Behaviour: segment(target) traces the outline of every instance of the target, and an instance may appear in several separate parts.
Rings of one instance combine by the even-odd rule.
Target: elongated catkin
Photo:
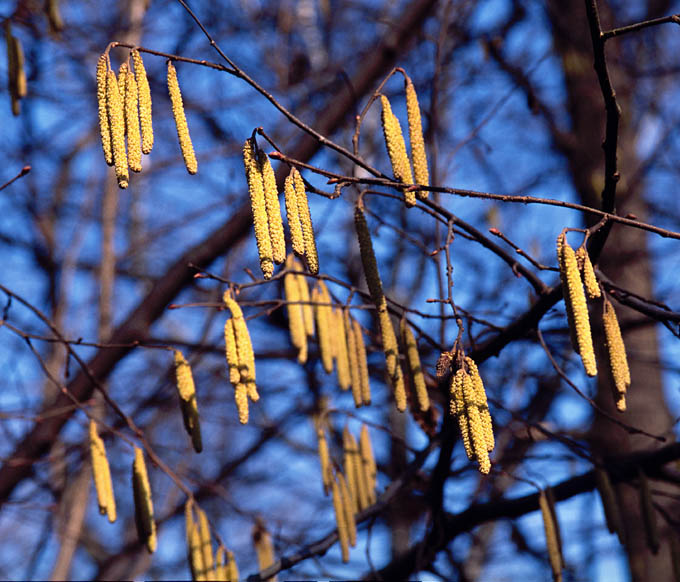
[[[562,560],[556,532],[556,525],[545,493],[542,489],[539,494],[539,504],[543,519],[546,541],[553,578],[554,582],[561,582],[562,578]]]
[[[465,360],[474,390],[476,402],[475,403],[479,410],[484,430],[484,435],[487,449],[490,453],[495,447],[495,441],[493,433],[492,421],[489,410],[487,398],[483,382],[476,364],[472,358],[466,356]]]
[[[357,468],[358,466],[355,461],[356,456],[351,443],[351,435],[347,426],[343,430],[343,461],[344,475],[346,476],[347,484],[351,500],[351,505],[354,513],[359,513],[360,507]]]
[[[250,336],[241,308],[234,298],[231,291],[227,290],[223,295],[223,300],[226,306],[230,311],[232,316],[241,376],[241,380],[245,383],[255,383],[256,379],[255,362],[254,353]]]
[[[361,388],[361,373],[357,349],[357,345],[356,334],[349,311],[345,310],[343,314],[344,322],[347,338],[347,349],[349,365],[350,379],[354,403],[356,408],[362,407],[363,403]]]
[[[209,580],[214,580],[213,571],[213,566],[212,541],[207,516],[202,509],[198,508],[197,511],[199,519],[198,525],[202,556],[206,579]]]
[[[381,119],[386,146],[395,178],[399,181],[409,184],[413,184],[413,178],[404,140],[399,121],[392,111],[389,100],[381,94],[382,114]],[[416,204],[416,198],[415,193],[411,191],[404,191],[406,206],[412,206]]]
[[[357,353],[359,364],[362,400],[364,405],[370,405],[371,401],[370,378],[368,367],[366,348],[360,323],[354,319],[353,324],[355,334]]]
[[[132,477],[135,506],[135,520],[140,541],[144,543],[150,554],[155,551],[157,542],[156,535],[156,525],[154,519],[154,514],[150,486],[146,467],[142,450],[135,446],[134,451],[135,457],[133,465]]]
[[[304,255],[307,266],[310,272],[315,275],[319,273],[319,262],[311,215],[304,183],[301,175],[297,169],[292,170],[299,215],[302,231],[305,251]]]
[[[111,139],[111,133],[107,105],[107,79],[109,67],[109,59],[106,54],[102,54],[98,59],[96,75],[98,110],[100,129],[100,135],[106,163],[110,166],[113,165],[113,157]]]
[[[138,105],[139,101],[138,94],[138,89],[134,73],[128,68],[126,68],[124,105],[128,158],[129,168],[134,172],[141,172],[142,168],[141,156],[142,156]]]
[[[127,77],[128,65],[126,62],[122,62],[119,68],[117,79],[118,87],[120,93],[121,101],[124,105],[125,101],[125,97],[127,88]],[[127,126],[125,129],[125,135],[127,135]]]
[[[331,323],[332,311],[331,302],[331,298],[327,288],[323,281],[319,281],[317,286],[312,290],[312,300],[314,303],[317,334],[320,354],[324,370],[327,374],[331,374],[333,370],[333,355]]]
[[[400,322],[400,330],[403,343],[406,349],[406,356],[414,387],[418,404],[421,411],[429,410],[430,404],[424,376],[415,338],[412,331],[406,321],[403,317]]]
[[[297,256],[304,257],[305,251],[305,246],[303,233],[298,206],[297,191],[295,185],[295,181],[294,174],[297,170],[293,168],[285,180],[284,185],[284,196],[288,226],[290,231],[291,241],[293,251]]]
[[[141,129],[142,149],[142,153],[149,154],[153,148],[154,138],[152,123],[152,104],[149,84],[145,68],[140,53],[134,48],[132,55],[136,84],[137,84],[139,104],[139,114]]]
[[[271,278],[274,266],[273,252],[269,229],[264,190],[263,176],[258,163],[254,139],[250,138],[244,143],[243,155],[244,165],[250,196],[255,236],[258,250],[261,270],[265,279]]]
[[[335,319],[334,334],[336,340],[337,350],[336,360],[337,362],[338,382],[342,390],[346,390],[350,388],[351,384],[351,378],[349,357],[348,350],[348,342],[344,311],[342,308],[338,308],[334,314]]]
[[[108,520],[112,523],[116,520],[116,509],[115,498],[113,492],[110,469],[103,440],[98,435],[95,421],[91,419],[89,422],[89,434],[91,458],[93,474],[93,478],[95,485],[100,513],[107,515]]]
[[[227,574],[227,580],[231,582],[238,582],[239,578],[239,573],[236,561],[233,552],[227,550],[227,562],[226,566]]]
[[[325,433],[322,427],[317,427],[317,434],[318,452],[320,461],[323,487],[325,495],[328,495],[333,477],[327,440],[326,441]]]
[[[27,83],[24,62],[25,61],[23,49],[20,40],[11,34],[9,19],[6,22],[6,29],[8,49],[8,59],[9,85],[12,111],[14,116],[20,115],[20,100],[26,96],[27,92]]]
[[[253,528],[252,537],[258,560],[259,568],[261,572],[275,563],[274,552],[271,537],[263,522],[258,518]],[[267,578],[268,581],[276,582],[276,576]]]
[[[558,264],[560,274],[560,278],[568,324],[570,339],[573,348],[576,353],[579,353],[579,345],[576,336],[576,330],[573,318],[573,309],[568,291],[568,287],[563,249],[566,238],[565,234],[561,233],[557,239],[556,247]]]
[[[199,454],[202,450],[202,441],[199,416],[196,393],[192,372],[190,367],[183,355],[179,350],[174,350],[174,360],[177,384],[184,424],[187,433],[191,436],[194,449]]]
[[[233,322],[233,318],[226,319],[224,330],[226,359],[228,367],[230,383],[235,386],[240,383],[240,367]]]
[[[299,274],[297,278],[299,288],[300,298],[303,315],[304,326],[307,336],[313,337],[315,333],[315,322],[314,309],[310,297],[309,289],[306,276]],[[301,264],[298,268],[302,269]]]
[[[348,441],[351,448],[352,461],[354,465],[355,469],[354,469],[357,482],[357,495],[358,507],[360,511],[364,509],[370,505],[369,494],[369,485],[361,456],[358,443],[352,434],[350,432]]]
[[[190,136],[183,103],[181,92],[178,81],[176,69],[170,60],[167,61],[167,83],[181,151],[184,160],[185,166],[189,174],[196,174],[198,169],[196,156]]]
[[[362,469],[365,475],[369,504],[371,505],[375,503],[376,499],[377,473],[377,467],[374,456],[369,434],[366,425],[362,425],[360,432],[359,447]]]
[[[343,564],[349,562],[349,537],[345,506],[342,496],[340,487],[336,479],[333,479],[332,486],[332,494],[333,504],[336,520],[338,535],[340,544]]]
[[[111,144],[116,176],[118,182],[118,186],[122,189],[127,188],[129,181],[128,164],[125,143],[125,129],[124,112],[117,80],[115,73],[109,69],[107,73],[106,96],[107,109],[111,136]]]
[[[487,440],[484,425],[481,417],[473,383],[472,378],[468,373],[464,373],[462,380],[462,388],[464,400],[464,406],[468,421],[469,435],[474,454],[479,464],[479,470],[484,474],[488,474],[491,468],[487,446]]]
[[[226,581],[231,579],[228,576],[226,548],[220,544],[216,552],[215,557],[214,576],[214,580],[219,581]]]
[[[552,518],[555,525],[555,531],[560,560],[560,569],[565,569],[565,564],[562,547],[562,538],[559,521],[557,515],[554,493],[551,487],[547,486],[544,490]]]
[[[623,413],[626,409],[626,402],[625,398],[627,390],[631,383],[630,373],[624,344],[615,310],[610,301],[605,296],[604,303],[603,321],[605,332],[605,340],[609,356],[610,366],[611,371],[614,382],[615,398],[617,409]]]
[[[306,363],[307,359],[307,336],[304,321],[303,308],[300,303],[301,299],[301,287],[298,280],[298,275],[288,272],[284,277],[284,289],[289,325],[289,330],[291,338],[291,342],[298,350],[298,362],[302,364]],[[290,254],[286,260],[286,270],[297,270],[299,266],[293,254]]]
[[[451,413],[458,421],[465,452],[469,460],[475,460],[475,455],[472,445],[468,420],[464,399],[463,388],[463,382],[466,375],[464,370],[461,368],[452,376],[450,388],[451,397],[450,399]]]
[[[411,154],[416,183],[422,185],[429,186],[429,173],[424,141],[420,109],[416,92],[413,84],[410,78],[405,75],[405,86],[407,113],[408,119]],[[426,190],[418,190],[417,197],[424,200],[428,198],[429,192]]]
[[[581,246],[576,251],[577,262],[582,275],[583,283],[589,299],[595,299],[601,297],[601,293],[590,258],[585,246]]]
[[[268,157],[262,149],[258,154],[258,161],[259,169],[262,175],[265,200],[265,205],[272,249],[272,254],[274,262],[281,265],[286,259],[285,241],[279,201],[275,175]]]
[[[206,571],[203,561],[203,555],[201,549],[201,541],[198,528],[193,516],[193,503],[190,498],[185,505],[185,524],[187,551],[187,555],[193,581],[202,581],[206,579],[205,575]]]
[[[586,372],[589,376],[595,376],[597,372],[596,362],[591,333],[588,310],[583,286],[574,251],[565,238],[561,246],[561,267],[564,271],[564,281],[566,281],[566,288],[562,287],[564,294],[570,297],[566,308],[571,309],[573,324],[580,355]]]
[[[350,547],[355,547],[357,542],[356,517],[352,507],[349,490],[347,485],[347,481],[342,473],[338,473],[337,475],[346,523],[347,527],[348,541]]]

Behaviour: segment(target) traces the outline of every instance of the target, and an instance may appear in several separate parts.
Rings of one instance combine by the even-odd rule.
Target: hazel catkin
[[[562,578],[562,561],[561,552],[556,531],[557,525],[554,520],[553,514],[550,509],[547,497],[545,491],[541,490],[539,494],[539,504],[543,520],[547,547],[554,582],[561,582]]]
[[[368,367],[366,348],[360,323],[356,320],[353,321],[354,334],[356,341],[356,346],[359,365],[362,401],[365,406],[370,405],[371,401],[370,378]]]
[[[347,484],[347,482],[343,474],[339,472],[337,475],[345,518],[345,522],[347,526],[348,542],[350,547],[355,547],[357,542],[356,517],[351,503],[349,490]]]
[[[415,183],[422,185],[429,186],[429,173],[424,141],[420,109],[417,96],[414,85],[409,77],[405,76],[405,86],[407,113],[409,129],[409,138],[411,150],[411,156],[415,177]],[[427,199],[429,194],[427,190],[418,190],[417,197],[421,199]]]
[[[134,49],[132,52],[132,56],[134,68],[134,73],[138,91],[140,126],[141,124],[142,153],[149,154],[153,148],[154,138],[152,122],[152,104],[149,84],[142,58],[138,50]]]
[[[178,81],[176,69],[170,60],[167,61],[167,84],[170,98],[180,146],[186,168],[189,174],[196,174],[198,167],[195,153],[189,132],[181,92]]]
[[[416,399],[421,411],[427,411],[430,406],[429,398],[416,341],[412,331],[406,320],[402,318],[400,322],[400,329],[402,340],[406,350],[406,357],[413,384],[415,389]]]
[[[294,173],[298,171],[294,167],[284,181],[284,196],[288,226],[289,228],[293,252],[300,257],[304,257],[305,251],[305,246],[302,227],[299,212],[297,194],[295,184]]]
[[[275,560],[273,546],[270,535],[261,519],[258,518],[252,530],[252,539],[257,556],[259,569],[262,571],[273,565]],[[276,578],[275,576],[266,579],[269,581],[275,582]]]
[[[96,75],[98,110],[100,129],[100,135],[106,163],[110,166],[113,165],[113,157],[107,103],[107,79],[109,67],[109,59],[106,54],[102,54],[98,59]]]
[[[584,286],[589,299],[595,299],[601,297],[601,293],[590,258],[585,246],[581,246],[576,251],[577,263],[581,272]]]
[[[349,537],[347,520],[340,487],[336,479],[333,479],[332,486],[332,494],[333,504],[336,520],[339,541],[340,543],[343,564],[349,562]]]
[[[125,94],[124,101],[125,123],[127,141],[128,161],[130,170],[137,173],[141,172],[142,168],[141,155],[142,155],[138,103],[138,89],[134,74],[130,69],[126,67],[125,80]]]
[[[312,290],[312,301],[314,304],[317,335],[321,359],[324,370],[327,374],[331,374],[333,370],[333,356],[331,318],[333,317],[332,313],[331,298],[327,288],[323,281],[319,281],[317,286]]]
[[[304,251],[305,261],[310,272],[315,275],[319,273],[319,261],[310,210],[304,182],[301,175],[297,169],[293,169],[293,177],[300,220],[304,243],[305,253]]]
[[[307,335],[305,329],[303,308],[300,303],[301,299],[301,287],[298,280],[298,275],[288,272],[284,275],[284,289],[289,325],[289,330],[291,338],[291,342],[298,350],[298,362],[302,364],[306,363],[307,359]],[[286,270],[297,270],[299,266],[293,254],[290,254],[286,260]]]
[[[174,350],[174,359],[177,387],[180,398],[181,409],[185,428],[187,432],[191,437],[194,450],[199,454],[202,450],[202,441],[199,416],[197,404],[196,392],[191,367],[179,350]]]
[[[249,137],[244,144],[243,157],[251,204],[255,236],[258,250],[261,270],[265,279],[269,279],[273,274],[274,264],[273,253],[267,214],[263,178],[257,158],[255,140]]]
[[[409,184],[413,184],[413,178],[404,140],[399,121],[392,111],[390,103],[386,96],[381,95],[382,114],[381,119],[386,146],[395,178],[399,181]],[[406,205],[410,207],[416,205],[416,194],[412,191],[404,191]]]
[[[132,476],[135,507],[135,520],[140,541],[144,543],[149,553],[155,552],[157,542],[156,537],[156,525],[154,519],[154,514],[149,480],[142,450],[135,446],[134,451],[135,456],[133,466]]]
[[[617,409],[621,412],[626,411],[626,392],[631,383],[630,373],[624,344],[615,310],[610,301],[605,296],[604,303],[603,321],[605,333],[605,341],[609,357],[610,367],[614,383],[615,398]]]
[[[128,164],[125,143],[125,126],[123,105],[115,73],[109,69],[107,73],[106,96],[107,109],[111,136],[111,144],[116,176],[118,182],[118,186],[122,189],[127,188],[129,181]]]
[[[116,519],[116,509],[115,498],[113,492],[110,469],[103,440],[98,435],[95,421],[91,419],[89,423],[89,434],[91,459],[93,474],[93,478],[97,495],[99,510],[101,514],[106,514],[109,522],[113,523]]]

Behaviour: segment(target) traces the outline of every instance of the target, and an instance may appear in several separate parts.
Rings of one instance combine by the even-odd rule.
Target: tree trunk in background
[[[550,1],[549,10],[555,49],[562,59],[567,105],[570,116],[573,145],[565,152],[574,185],[583,204],[597,208],[602,207],[600,198],[603,182],[603,149],[605,114],[603,98],[593,67],[593,50],[583,2],[579,0]],[[621,326],[628,356],[632,382],[627,397],[628,410],[623,415],[616,411],[612,394],[612,382],[602,334],[595,333],[598,361],[598,404],[628,424],[655,434],[663,434],[671,428],[671,418],[664,399],[656,327],[653,322],[613,301]],[[639,164],[635,150],[636,137],[630,122],[630,100],[635,81],[613,65],[612,58],[620,47],[618,39],[607,44],[610,74],[622,113],[619,131],[618,153],[620,180],[617,191],[617,212],[622,215],[632,213],[645,222],[644,182],[632,184],[628,181]],[[616,285],[645,297],[653,297],[652,272],[647,244],[647,234],[642,230],[613,226],[598,267]],[[624,514],[630,517],[625,522],[628,544],[627,551],[632,580],[637,581],[672,580],[671,561],[667,546],[667,535],[662,534],[662,549],[655,557],[647,547],[636,487],[624,486],[620,490]],[[660,444],[648,437],[630,434],[596,413],[590,432],[590,442],[594,456],[616,456],[636,450],[647,450]],[[603,29],[611,28],[613,22],[606,3],[598,2]],[[602,329],[600,311],[597,303],[592,312],[593,330]]]

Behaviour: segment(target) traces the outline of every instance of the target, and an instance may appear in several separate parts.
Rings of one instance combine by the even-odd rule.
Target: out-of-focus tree
[[[221,544],[233,552],[242,577],[492,580],[541,577],[648,581],[680,579],[676,421],[679,416],[677,250],[680,222],[673,191],[678,171],[678,6],[672,2],[410,0],[402,2],[323,0],[194,3],[135,0],[108,4],[48,1],[0,4],[4,28],[0,208],[3,391],[0,400],[0,543],[0,579],[161,579],[225,577],[201,570],[184,529],[187,503],[196,534],[209,532],[211,560]],[[154,148],[123,190],[102,156],[95,75],[100,54],[107,54],[113,71],[126,61],[136,47],[146,67],[153,106]],[[307,238],[302,244],[306,261],[277,266],[271,279],[263,278],[246,175],[257,182],[267,154],[275,172],[288,251],[297,244],[283,194],[285,178],[297,167],[308,196],[319,266],[317,274]],[[573,264],[567,249],[557,258],[554,240],[564,231],[571,246],[587,248],[602,296],[588,300],[590,319],[584,326],[579,277],[564,273],[568,315],[557,263]],[[186,173],[166,80],[167,60],[176,70],[199,172]],[[348,554],[340,549],[334,506],[345,481],[356,504],[357,544]],[[101,444],[106,448],[118,517],[113,524],[98,514],[91,465],[101,468]],[[157,549],[140,515],[145,478],[131,475],[136,446],[143,453],[154,507]],[[290,324],[310,303],[321,317],[336,317],[328,343],[319,329],[303,341]],[[371,399],[341,388],[362,381],[359,362],[343,371],[343,349],[359,354],[358,338],[366,343]],[[251,380],[243,339],[244,321],[253,343],[259,401],[250,403],[248,424],[238,422]],[[376,461],[376,491],[358,489],[370,480],[370,461],[352,470],[353,443],[362,432],[361,452],[369,436]],[[617,313],[631,381],[612,371],[612,310]],[[417,152],[410,88],[418,94],[429,177]],[[489,431],[482,388],[469,384],[477,367],[485,385],[495,445],[486,467]],[[225,362],[225,321],[238,340],[236,369]],[[244,173],[243,143],[250,137],[261,157]],[[409,146],[401,153],[386,98]],[[290,289],[304,281],[311,299],[291,300]],[[321,473],[320,434],[329,450],[329,469]],[[584,329],[591,330],[595,360],[589,364]],[[367,241],[370,237],[382,283],[377,284]],[[582,362],[598,367],[596,379],[587,376]],[[425,376],[414,373],[414,346]],[[354,332],[341,341],[342,318]],[[190,367],[196,391],[192,397],[186,374]],[[176,388],[177,362],[185,397]]]

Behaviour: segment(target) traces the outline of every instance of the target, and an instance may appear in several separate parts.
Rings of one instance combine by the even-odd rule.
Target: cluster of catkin
[[[156,548],[156,529],[149,481],[142,450],[135,446],[132,470],[132,480],[135,509],[135,520],[140,542],[144,543],[149,552],[153,553]],[[90,419],[89,428],[89,437],[93,476],[100,513],[106,514],[110,522],[114,522],[116,518],[116,507],[111,478],[110,469],[103,440],[99,437],[95,422]]]
[[[180,405],[185,428],[191,438],[194,449],[199,454],[202,450],[202,441],[200,423],[195,386],[191,367],[179,350],[174,350],[174,360],[177,388],[180,400]]]
[[[562,550],[562,543],[560,530],[556,512],[554,496],[551,488],[539,491],[539,504],[542,516],[544,526],[547,548],[554,582],[562,582],[562,571],[564,568],[564,560]]]
[[[10,19],[5,20],[5,31],[7,50],[7,59],[8,81],[12,112],[14,116],[20,115],[20,100],[26,96],[27,92],[27,84],[26,75],[24,67],[24,52],[20,40],[12,34]]]
[[[494,448],[495,442],[490,414],[484,385],[475,362],[470,357],[462,357],[461,353],[457,359],[460,363],[459,368],[452,377],[450,387],[450,406],[451,414],[457,418],[466,454],[470,460],[477,460],[480,472],[488,475],[491,466],[489,454]]]
[[[424,142],[420,109],[416,92],[411,79],[404,73],[407,113],[413,170],[412,172],[400,123],[398,119],[393,113],[387,96],[381,95],[382,114],[381,118],[386,147],[390,159],[395,179],[407,184],[413,184],[415,174],[415,183],[420,185],[429,186],[429,174]],[[404,190],[405,204],[410,208],[416,204],[416,193],[412,190]],[[417,190],[417,197],[425,200],[428,196],[428,190]]]
[[[259,395],[256,388],[255,359],[249,332],[241,308],[235,299],[231,290],[226,290],[223,296],[223,302],[232,315],[225,323],[224,333],[225,339],[225,349],[230,381],[235,389],[235,397],[240,423],[247,424],[249,416],[248,399],[254,402],[259,401]]]
[[[312,289],[311,300],[313,304],[320,355],[323,367],[326,373],[331,374],[336,363],[338,382],[342,390],[348,390],[351,386],[355,406],[370,405],[371,395],[366,349],[360,324],[349,314],[349,310],[340,306],[334,307],[327,287],[323,281],[319,281],[317,285]]]
[[[252,541],[257,555],[259,568],[261,572],[273,565],[275,561],[275,555],[271,536],[261,518],[257,518],[252,531]],[[276,582],[277,578],[275,575],[266,579],[270,582]]]
[[[573,348],[580,356],[587,374],[594,377],[597,373],[597,369],[586,296],[592,301],[603,296],[603,320],[606,343],[613,380],[614,396],[617,409],[622,412],[626,410],[625,396],[631,381],[627,358],[618,320],[613,306],[606,296],[602,295],[587,251],[584,245],[574,251],[567,241],[565,233],[561,233],[557,239],[557,255],[565,304]]]
[[[268,279],[273,275],[274,264],[282,264],[286,259],[286,248],[279,199],[279,195],[274,172],[268,157],[258,146],[255,138],[248,138],[244,144],[243,155],[244,165],[251,203],[255,235],[263,278]],[[296,255],[303,257],[311,274],[317,274],[319,270],[318,256],[305,187],[301,175],[294,168],[286,179],[284,188],[286,209],[293,250]]]
[[[214,555],[212,549],[212,541],[208,519],[204,511],[195,505],[190,498],[185,505],[185,517],[187,556],[193,581],[224,581],[237,582],[239,575],[237,566],[232,552],[228,550],[220,543]],[[198,516],[198,520],[194,517],[194,513]]]

